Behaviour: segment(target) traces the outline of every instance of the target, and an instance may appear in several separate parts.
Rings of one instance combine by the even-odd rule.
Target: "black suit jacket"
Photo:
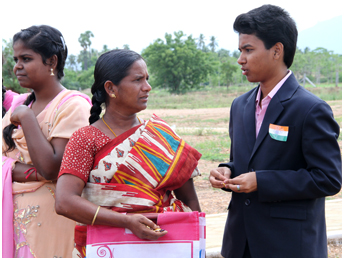
[[[252,257],[327,257],[327,242],[325,218],[325,196],[335,195],[341,188],[341,155],[337,140],[340,129],[333,117],[332,111],[328,104],[300,86],[292,73],[272,99],[267,109],[259,134],[255,137],[255,103],[258,87],[235,99],[231,105],[229,131],[231,142],[230,162],[219,166],[225,166],[230,168],[232,172],[231,178],[250,171],[256,171],[258,190],[249,194],[233,192],[231,201],[228,208],[228,214],[222,246],[222,256],[227,257],[242,257],[247,240]],[[285,142],[274,139],[269,133],[270,124],[289,127],[287,139]]]

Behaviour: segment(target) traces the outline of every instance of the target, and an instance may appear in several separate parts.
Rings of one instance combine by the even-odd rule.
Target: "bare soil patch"
[[[138,114],[147,119],[153,114],[155,114],[164,120],[171,125],[175,124],[178,127],[211,127],[215,128],[220,127],[228,127],[228,121],[230,108],[209,108],[207,109],[149,109],[142,111]]]

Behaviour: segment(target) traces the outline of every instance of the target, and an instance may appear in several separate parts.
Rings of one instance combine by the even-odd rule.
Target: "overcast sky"
[[[187,35],[192,34],[195,39],[202,33],[206,38],[206,44],[211,36],[215,36],[220,47],[232,51],[237,50],[238,36],[233,32],[232,25],[237,15],[267,3],[278,5],[288,11],[296,22],[299,32],[315,25],[319,22],[341,15],[343,11],[341,1],[336,0],[316,1],[295,0],[289,1],[234,0],[176,0],[172,1],[156,0],[140,0],[131,1],[103,0],[91,1],[69,0],[49,1],[45,0],[17,1],[6,0],[1,2],[1,39],[9,40],[17,32],[32,25],[48,24],[60,30],[64,37],[69,50],[69,54],[78,54],[81,49],[78,39],[81,34],[88,30],[92,31],[94,36],[91,47],[100,51],[105,43],[110,49],[122,46],[127,43],[131,49],[139,53],[157,38],[164,38],[165,33],[172,33],[181,30]]]

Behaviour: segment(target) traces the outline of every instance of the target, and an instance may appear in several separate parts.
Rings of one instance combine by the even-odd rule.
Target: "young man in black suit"
[[[231,142],[230,161],[211,171],[209,179],[213,187],[232,192],[232,198],[228,208],[228,215],[225,229],[221,254],[225,257],[327,257],[327,243],[325,217],[325,197],[338,193],[341,188],[341,155],[337,140],[340,130],[333,116],[332,111],[328,104],[299,85],[293,73],[289,70],[294,58],[298,34],[295,23],[288,13],[279,7],[271,5],[265,5],[238,16],[234,23],[234,30],[239,33],[239,49],[241,53],[238,62],[241,66],[242,72],[250,82],[259,82],[258,86],[234,100],[231,107],[229,131]]]

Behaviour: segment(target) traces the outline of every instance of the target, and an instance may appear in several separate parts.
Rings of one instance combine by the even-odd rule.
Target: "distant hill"
[[[325,21],[317,23],[315,26],[299,32],[298,42],[297,47],[303,50],[308,47],[313,50],[319,47],[322,47],[330,51],[332,51],[336,54],[342,54],[342,16],[339,16]]]

